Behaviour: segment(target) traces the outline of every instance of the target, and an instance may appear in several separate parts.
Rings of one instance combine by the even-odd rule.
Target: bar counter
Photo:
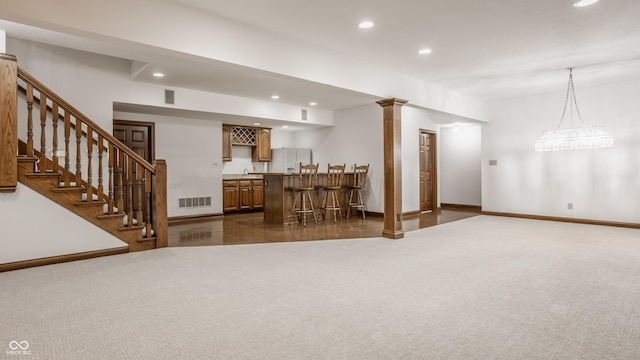
[[[272,223],[285,223],[298,222],[297,217],[291,212],[296,192],[292,190],[298,185],[299,179],[298,173],[259,173],[263,176],[264,184],[264,221]],[[316,184],[316,190],[311,193],[311,196],[316,214],[321,215],[320,211],[323,191],[321,187],[326,186],[327,180],[327,173],[318,173]],[[343,216],[346,216],[345,205],[348,200],[348,184],[352,184],[353,180],[353,173],[345,173],[342,182],[343,189],[338,191],[338,195],[341,206],[343,210]],[[332,216],[334,214],[327,214],[327,217]]]

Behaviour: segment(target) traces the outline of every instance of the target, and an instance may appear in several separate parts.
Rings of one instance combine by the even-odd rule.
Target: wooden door
[[[420,211],[422,212],[435,210],[437,193],[436,158],[436,134],[422,129],[420,131],[419,151],[420,173]]]
[[[152,163],[154,159],[153,148],[153,123],[142,123],[131,121],[114,120],[113,127],[113,135],[131,149],[150,163]]]
[[[119,120],[113,120],[113,133],[114,137],[123,143],[137,154],[144,158],[148,162],[152,164],[155,158],[154,147],[154,123]],[[115,175],[114,186],[121,187],[124,191],[124,201],[127,209],[132,209],[133,205],[139,206],[145,202],[144,193],[144,182],[138,181],[134,183],[126,181],[125,179],[141,179],[142,174],[137,174],[138,168],[136,167],[129,169],[127,165],[127,157],[126,154],[123,158],[124,163],[120,164],[119,169],[115,169],[116,172],[121,172],[121,176]],[[148,219],[147,206],[142,205],[142,209],[137,209],[143,213],[143,218]],[[145,204],[151,206],[153,205]]]

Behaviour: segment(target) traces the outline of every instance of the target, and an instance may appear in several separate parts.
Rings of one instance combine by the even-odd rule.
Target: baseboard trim
[[[377,212],[365,211],[365,215],[368,217],[384,217],[384,213]]]
[[[179,224],[185,224],[202,221],[212,220],[224,217],[224,213],[211,213],[209,214],[205,214],[185,216],[172,217],[168,218],[168,226]]]
[[[403,219],[405,217],[409,217],[418,216],[422,214],[423,213],[419,210],[414,211],[404,212],[402,214]],[[436,211],[433,211],[433,213],[436,213]]]
[[[486,215],[508,217],[541,220],[563,222],[596,225],[640,229],[640,223],[635,223],[617,222],[597,220],[575,218],[555,217],[551,216],[533,215],[525,214],[509,213],[486,211],[481,211],[481,214]]]
[[[129,246],[123,246],[123,247],[101,250],[92,251],[56,256],[36,259],[0,264],[0,272],[10,271],[28,268],[32,267],[48,265],[73,261],[82,260],[106,256],[121,254],[129,252]]]
[[[453,210],[472,211],[482,212],[482,207],[477,205],[457,204],[445,203],[441,203],[441,208],[444,210]]]

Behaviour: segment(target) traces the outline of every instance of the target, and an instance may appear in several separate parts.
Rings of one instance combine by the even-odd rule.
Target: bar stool
[[[362,211],[363,218],[365,218],[365,209],[364,211],[365,204],[364,204],[361,191],[364,188],[369,167],[369,164],[365,165],[358,166],[354,164],[353,183],[348,187],[349,191],[349,199],[347,207],[347,214],[346,216],[348,219],[352,208],[355,208]]]
[[[314,219],[314,223],[317,223],[317,217],[314,210],[311,192],[315,190],[317,175],[319,164],[310,164],[304,165],[301,162],[299,168],[298,186],[292,189],[297,193],[294,196],[294,202],[291,211],[297,216],[299,221],[302,220],[303,226],[306,226],[306,218],[310,213]],[[300,203],[298,208],[298,199]]]
[[[342,187],[342,183],[346,164],[332,166],[328,163],[327,179],[326,186],[323,187],[323,198],[321,207],[323,219],[325,219],[327,210],[333,212],[334,222],[337,222],[336,211],[342,221],[342,213],[337,193]]]

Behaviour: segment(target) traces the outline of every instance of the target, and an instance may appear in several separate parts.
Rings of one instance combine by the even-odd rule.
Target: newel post
[[[156,169],[156,173],[154,177],[153,189],[153,199],[155,215],[155,223],[156,247],[159,248],[168,246],[168,223],[167,200],[167,168],[166,161],[161,159],[155,159],[154,164]]]
[[[0,53],[0,192],[15,192],[17,185],[17,177],[18,173],[17,162],[18,149],[17,116],[18,112],[17,105],[17,61],[15,55],[3,54]]]
[[[383,109],[384,149],[384,227],[381,236],[393,239],[398,239],[404,237],[404,233],[402,229],[402,169],[401,146],[401,107],[409,101],[396,98],[392,98],[376,101]]]

